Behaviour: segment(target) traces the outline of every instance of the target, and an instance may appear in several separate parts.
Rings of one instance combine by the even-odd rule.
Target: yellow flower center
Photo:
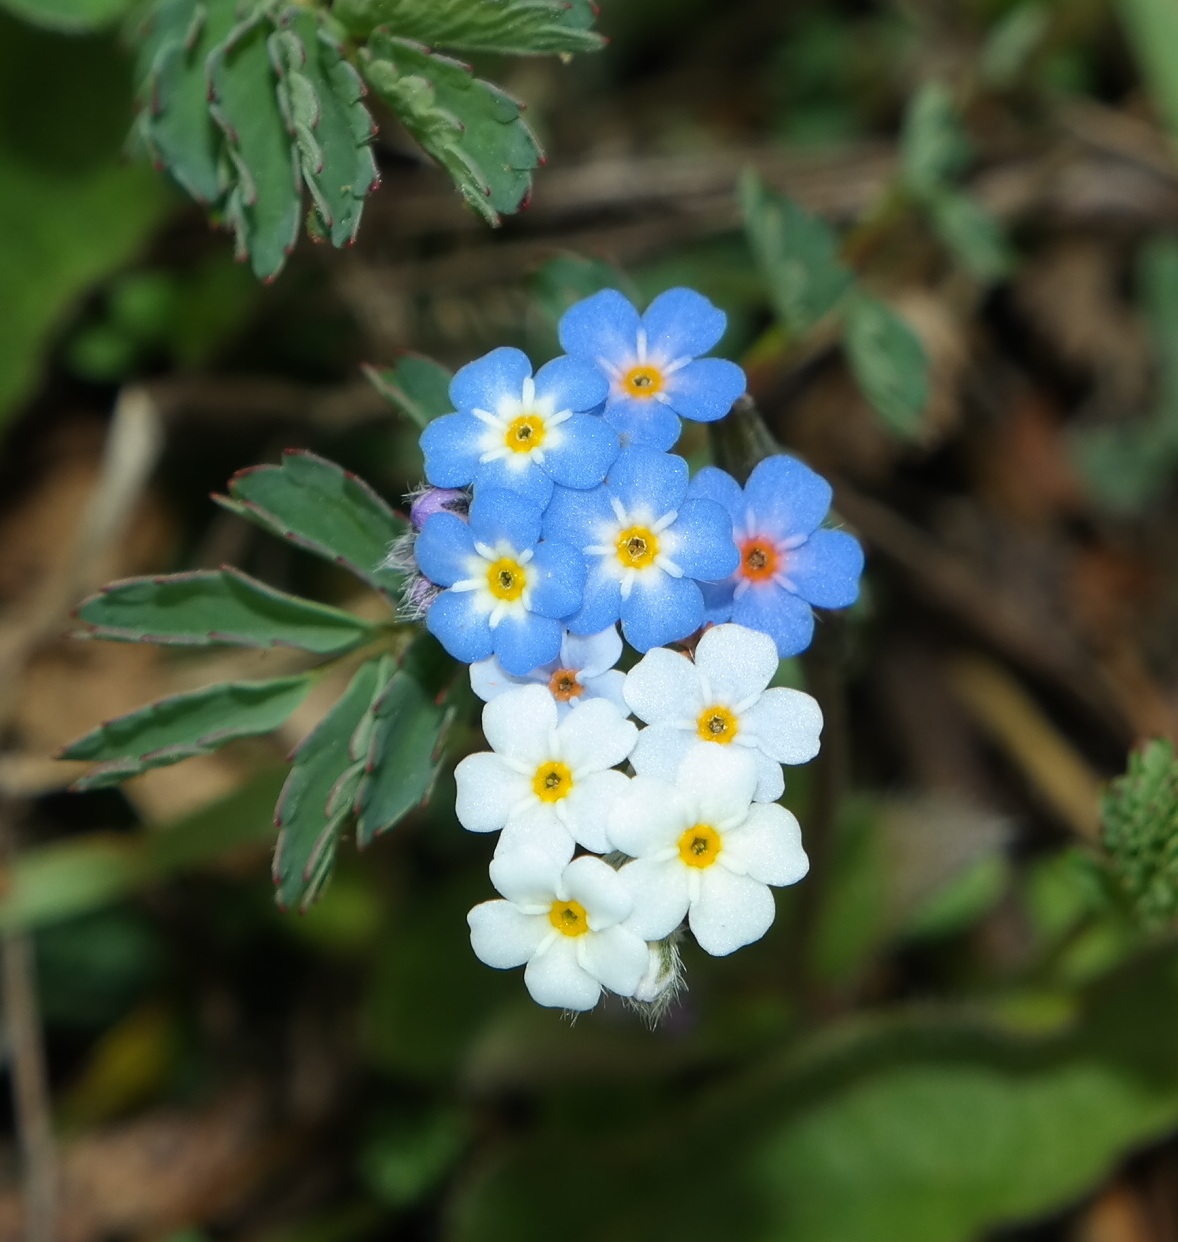
[[[709,867],[715,863],[721,851],[722,845],[720,836],[712,826],[704,824],[696,824],[685,831],[680,838],[678,846],[680,859],[687,866],[702,869]]]
[[[526,587],[526,572],[514,559],[503,557],[491,564],[487,571],[487,582],[492,595],[497,599],[511,602],[519,599]]]
[[[576,670],[561,668],[554,673],[550,679],[549,684],[550,691],[559,702],[568,702],[582,695],[585,691],[585,687],[579,682]]]
[[[741,558],[740,573],[746,578],[757,582],[771,580],[778,570],[780,558],[776,547],[769,540],[759,537],[752,537],[741,544]]]
[[[533,780],[533,790],[540,800],[547,803],[554,803],[563,799],[571,792],[574,783],[571,771],[564,763],[557,761],[548,761],[537,768]]]
[[[579,902],[571,901],[553,901],[549,913],[549,919],[553,927],[565,936],[574,937],[584,935],[589,929],[586,910]]]
[[[640,365],[632,368],[622,377],[621,384],[626,395],[637,398],[651,398],[664,388],[664,377],[658,368],[648,365]]]
[[[733,741],[739,730],[738,720],[730,710],[720,705],[706,707],[697,719],[697,735],[704,741],[728,744]]]
[[[546,436],[546,427],[543,419],[535,415],[521,415],[513,420],[508,426],[505,433],[505,446],[513,452],[522,453],[529,452],[541,446]]]
[[[656,534],[647,527],[633,526],[622,531],[617,535],[616,546],[617,557],[625,568],[644,569],[653,564],[659,553],[659,542]]]

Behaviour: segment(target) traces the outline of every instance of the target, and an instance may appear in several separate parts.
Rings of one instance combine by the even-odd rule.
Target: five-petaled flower
[[[740,565],[727,580],[704,587],[708,621],[730,620],[772,636],[782,659],[799,653],[809,646],[815,625],[812,607],[844,608],[856,601],[864,560],[860,543],[845,532],[820,528],[829,511],[833,491],[827,481],[797,459],[781,454],[759,462],[743,490],[730,475],[714,467],[704,467],[692,481],[687,494],[694,498],[706,498],[722,505],[732,518]]]
[[[804,692],[787,688],[767,688],[779,665],[773,641],[762,633],[729,623],[706,630],[697,645],[694,659],[664,647],[652,650],[628,673],[623,693],[632,711],[649,726],[641,731],[630,758],[636,773],[672,780],[689,754],[700,756],[723,749],[748,753],[756,770],[755,796],[758,801],[774,801],[784,792],[781,764],[805,764],[818,753],[823,716],[816,700]]]
[[[618,435],[601,418],[585,412],[600,406],[607,394],[607,382],[591,364],[566,356],[549,361],[533,378],[530,360],[518,349],[502,347],[458,370],[449,390],[457,412],[430,421],[421,437],[427,479],[437,487],[500,487],[516,492],[542,507],[549,501],[555,483],[576,490],[599,485],[620,448]]]
[[[626,444],[646,444],[663,451],[671,448],[680,436],[680,417],[708,423],[724,416],[747,384],[741,367],[724,359],[699,357],[714,347],[726,328],[726,315],[698,292],[676,287],[657,296],[642,316],[618,290],[606,289],[573,305],[562,318],[559,327],[560,340],[568,355],[595,363],[609,380],[609,396],[603,417],[621,434]]]

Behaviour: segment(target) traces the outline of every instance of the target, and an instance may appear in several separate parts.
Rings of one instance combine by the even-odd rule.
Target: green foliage
[[[425,150],[444,167],[470,205],[492,225],[499,223],[500,215],[518,210],[530,192],[532,170],[540,163],[541,151],[530,129],[522,119],[520,105],[492,84],[474,77],[468,65],[430,52],[427,47],[395,36],[384,28],[373,33],[363,59],[365,78]]]
[[[48,29],[73,34],[109,27],[123,17],[135,0],[0,0],[0,6],[19,18]]]
[[[347,568],[375,588],[395,596],[399,585],[400,575],[382,565],[392,543],[408,525],[365,482],[335,464],[306,451],[291,450],[284,453],[281,464],[252,467],[237,473],[229,483],[230,497],[213,497],[223,506],[296,545]]]
[[[1171,138],[1178,142],[1178,67],[1172,51],[1178,44],[1178,9],[1168,0],[1117,0],[1115,6],[1131,48],[1141,68],[1148,88],[1163,123],[1170,132]]]
[[[216,571],[200,571],[159,578],[138,578],[112,583],[78,607],[77,616],[88,627],[77,636],[111,640],[189,646],[291,647],[320,654],[343,654],[374,636],[376,629],[347,612],[280,592],[228,566]]]
[[[106,723],[69,745],[59,757],[66,760],[95,761],[97,766],[73,784],[77,791],[111,786],[140,773],[209,752],[240,738],[268,733],[282,724],[303,701],[313,682],[307,675],[255,682],[224,683],[156,701],[144,708]]]
[[[928,399],[928,361],[923,346],[913,330],[884,302],[858,291],[848,302],[844,343],[849,363],[858,384],[890,430],[898,436],[909,437],[919,434],[922,423],[921,416]]]
[[[452,411],[453,405],[449,397],[449,387],[453,373],[431,359],[416,355],[409,354],[402,357],[392,368],[382,369],[370,366],[364,368],[367,377],[381,395],[418,428],[422,429],[435,418]]]
[[[618,289],[635,301],[639,300],[626,275],[612,264],[604,260],[570,253],[559,255],[543,264],[537,272],[533,281],[534,299],[545,316],[555,325],[573,304],[606,288]]]
[[[1154,740],[1141,751],[1131,754],[1126,774],[1112,782],[1102,804],[1102,842],[1108,854],[1112,871],[1143,924],[1154,929],[1170,925],[1178,914],[1178,762],[1170,741]]]
[[[941,187],[930,192],[925,204],[937,234],[948,251],[978,280],[987,283],[1000,279],[1011,269],[1012,255],[1005,235],[995,218],[973,197],[953,188]]]
[[[465,51],[485,51],[506,54],[566,54],[596,51],[604,45],[604,38],[591,31],[595,10],[587,0],[481,0],[336,0],[333,13],[352,32],[365,36],[384,24],[399,36],[430,45]]]

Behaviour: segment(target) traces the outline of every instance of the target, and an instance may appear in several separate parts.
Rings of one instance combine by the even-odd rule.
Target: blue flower
[[[569,356],[594,362],[611,381],[604,417],[622,435],[624,444],[645,444],[664,451],[673,447],[680,434],[680,417],[703,422],[715,421],[726,414],[735,400],[745,392],[746,380],[740,366],[723,359],[698,357],[714,347],[726,328],[726,315],[701,294],[687,288],[675,288],[658,295],[641,318],[633,305],[617,290],[606,289],[572,306],[559,321],[560,342]]]
[[[457,411],[429,422],[421,437],[428,482],[442,488],[493,487],[514,491],[543,508],[550,498],[554,483],[577,490],[598,486],[621,447],[616,432],[598,417],[584,412],[598,408],[607,396],[608,384],[597,369],[584,361],[562,356],[545,364],[533,378],[531,363],[520,350],[503,346],[460,369],[451,383],[450,396]]]
[[[812,607],[845,608],[856,600],[865,557],[857,540],[842,531],[819,529],[830,508],[832,489],[826,480],[795,458],[779,454],[758,463],[743,491],[731,476],[713,466],[702,469],[691,482],[687,495],[697,499],[709,499],[723,506],[731,517],[740,561],[735,573],[724,582],[704,585],[708,621],[731,621],[772,636],[782,658],[800,653],[810,645],[814,626]]]
[[[739,560],[726,511],[708,499],[685,499],[689,476],[685,460],[639,445],[622,451],[601,488],[580,492],[557,488],[544,517],[544,535],[584,550],[588,570],[582,607],[565,621],[574,634],[597,633],[620,619],[626,640],[640,652],[687,637],[703,624],[705,603],[697,580],[721,579],[734,571]]]
[[[576,611],[581,603],[586,570],[583,556],[573,547],[558,541],[541,542],[541,509],[512,492],[494,488],[478,491],[471,505],[467,522],[449,512],[433,514],[424,523],[415,548],[418,566],[426,577],[444,589],[429,606],[425,624],[452,656],[469,664],[496,655],[505,670],[520,677],[558,657],[564,628],[558,620]]]

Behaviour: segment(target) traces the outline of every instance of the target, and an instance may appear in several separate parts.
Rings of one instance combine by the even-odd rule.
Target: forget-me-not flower
[[[784,454],[765,459],[755,467],[743,491],[732,477],[716,467],[705,467],[693,478],[687,495],[699,499],[706,498],[723,506],[731,517],[740,561],[734,573],[723,582],[704,585],[707,621],[717,622],[729,620],[772,636],[782,659],[807,649],[815,628],[812,607],[845,608],[856,600],[865,557],[857,540],[845,532],[820,528],[828,513],[832,496],[831,484],[800,461]]]
[[[742,368],[725,359],[700,357],[715,346],[726,328],[726,315],[701,294],[686,288],[673,288],[656,297],[642,316],[620,292],[609,288],[573,305],[560,320],[559,340],[569,356],[594,362],[609,379],[609,394],[604,416],[629,444],[645,444],[664,451],[672,447],[680,435],[680,417],[708,423],[723,417],[747,386]]]
[[[551,496],[554,482],[574,490],[598,485],[621,447],[616,432],[598,417],[584,412],[600,406],[607,396],[608,384],[597,368],[582,360],[561,356],[542,366],[534,378],[528,357],[517,349],[502,346],[457,371],[449,390],[457,412],[432,420],[420,436],[427,479],[437,487],[494,487],[512,490],[543,507]]]
[[[469,663],[495,655],[507,671],[521,675],[558,657],[564,628],[558,620],[573,613],[581,603],[585,572],[585,560],[576,548],[558,541],[541,542],[541,508],[512,492],[490,488],[480,490],[471,504],[467,521],[449,512],[436,513],[426,520],[414,546],[417,563],[425,577],[444,589],[429,605],[425,624],[452,656]]]
[[[688,472],[685,460],[640,445],[623,450],[602,486],[586,492],[558,488],[544,516],[544,536],[582,549],[588,570],[581,609],[566,619],[567,628],[577,634],[593,634],[620,620],[626,640],[640,652],[687,637],[703,624],[704,598],[697,581],[722,579],[735,570],[739,559],[726,510],[708,499],[687,499]]]

